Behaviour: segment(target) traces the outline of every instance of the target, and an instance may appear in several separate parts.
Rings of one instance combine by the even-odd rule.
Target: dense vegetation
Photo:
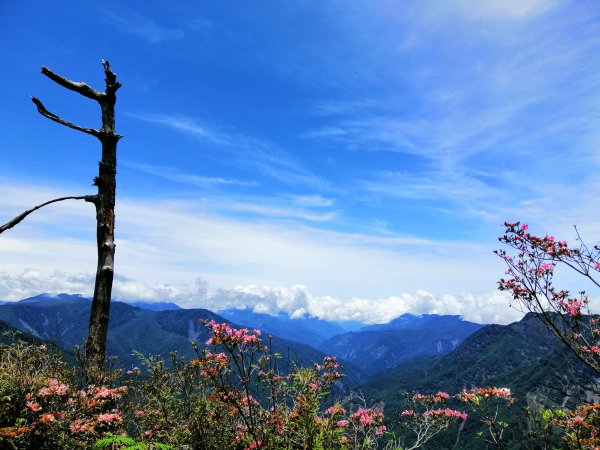
[[[385,416],[383,402],[369,403],[363,396],[343,390],[341,368],[333,357],[307,367],[292,367],[288,374],[278,370],[281,357],[264,344],[259,330],[234,329],[228,323],[204,322],[208,338],[207,346],[191,343],[196,357],[188,359],[173,354],[169,362],[157,357],[145,358],[139,355],[140,366],[126,371],[105,372],[102,378],[85,383],[76,368],[64,362],[61,353],[34,338],[22,339],[23,335],[7,334],[0,355],[0,448],[21,449],[93,448],[252,449],[405,449],[430,445],[434,448],[482,448],[523,442],[560,444],[565,430],[572,433],[580,414],[556,409],[540,410],[529,417],[525,427],[510,418],[515,398],[508,388],[462,388],[454,397],[439,389],[430,394],[405,394],[401,407]],[[588,409],[582,423],[597,421],[595,409]],[[392,392],[398,386],[389,385]],[[523,448],[543,448],[532,445]]]

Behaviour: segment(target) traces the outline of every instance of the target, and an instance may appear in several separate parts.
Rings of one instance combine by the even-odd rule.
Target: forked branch
[[[57,198],[36,206],[31,209],[25,211],[11,220],[5,224],[0,226],[0,234],[18,224],[23,220],[30,214],[39,209],[47,205],[57,202],[67,200],[83,200],[94,203],[98,200],[96,195],[86,195],[84,196],[72,196]]]

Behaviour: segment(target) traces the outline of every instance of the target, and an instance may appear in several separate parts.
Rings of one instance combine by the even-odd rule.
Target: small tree
[[[577,233],[578,246],[569,246],[566,241],[558,241],[552,236],[541,237],[530,234],[528,225],[517,222],[505,222],[505,234],[498,240],[515,251],[517,255],[508,253],[504,250],[494,251],[508,264],[507,277],[499,280],[499,289],[511,293],[515,302],[526,310],[535,313],[537,318],[559,339],[572,350],[579,359],[600,374],[600,317],[591,313],[589,306],[589,299],[584,290],[573,296],[569,290],[560,289],[555,286],[553,280],[555,268],[561,266],[577,273],[597,287],[600,287],[599,277],[600,273],[600,246],[588,247]]]
[[[98,102],[101,108],[102,128],[98,129],[82,127],[64,120],[46,109],[40,100],[34,97],[31,98],[39,113],[45,117],[62,125],[93,136],[99,139],[102,145],[102,156],[99,162],[99,175],[92,180],[98,191],[96,195],[72,196],[53,199],[27,210],[0,227],[0,233],[12,228],[33,212],[49,204],[70,199],[83,200],[94,204],[96,210],[97,228],[97,250],[98,258],[93,299],[90,316],[88,337],[85,348],[85,368],[87,373],[102,371],[106,356],[106,345],[109,315],[114,269],[114,260],[115,246],[114,241],[116,177],[116,155],[117,143],[122,136],[115,133],[115,121],[114,106],[116,102],[116,92],[121,86],[107,61],[102,61],[105,74],[105,89],[102,93],[81,82],[75,82],[56,74],[44,66],[40,69],[43,74],[59,85]]]

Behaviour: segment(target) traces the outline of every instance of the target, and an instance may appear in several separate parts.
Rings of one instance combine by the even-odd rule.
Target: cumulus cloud
[[[406,293],[382,298],[366,298],[354,297],[346,299],[328,295],[314,295],[305,286],[277,287],[249,285],[227,290],[218,290],[204,300],[216,310],[229,307],[250,308],[257,312],[274,315],[283,310],[294,318],[309,315],[328,320],[354,320],[369,324],[386,323],[405,313],[420,314],[443,314],[460,315],[466,320],[481,323],[509,323],[520,319],[523,314],[509,307],[509,298],[500,292],[437,296],[424,290],[418,290],[413,294]]]
[[[418,290],[413,294],[404,293],[399,295],[382,298],[365,298],[355,297],[345,299],[329,295],[316,295],[303,286],[280,287],[249,285],[211,291],[206,281],[198,277],[194,286],[186,285],[150,284],[120,276],[115,279],[113,293],[116,300],[171,301],[188,308],[199,307],[217,311],[230,308],[251,309],[255,312],[275,315],[282,311],[294,318],[300,318],[308,315],[332,321],[345,320],[359,321],[368,324],[385,323],[405,313],[420,314],[443,314],[460,315],[466,320],[481,323],[509,323],[520,319],[523,313],[509,307],[509,298],[500,292],[437,296],[424,290]],[[0,272],[0,300],[17,300],[42,293],[57,294],[62,293],[81,294],[91,296],[94,283],[93,275],[88,273],[72,274],[57,271],[47,275],[35,269],[29,269],[14,275]]]

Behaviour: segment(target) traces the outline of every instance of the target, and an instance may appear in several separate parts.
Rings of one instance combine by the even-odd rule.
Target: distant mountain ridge
[[[176,351],[180,356],[192,358],[196,355],[189,341],[197,341],[201,347],[208,338],[208,331],[199,323],[199,319],[227,322],[238,327],[235,323],[206,309],[178,309],[156,310],[143,309],[123,302],[112,301],[107,347],[109,354],[117,356],[119,365],[129,367],[140,364],[137,358],[131,354],[134,350],[145,355],[158,355],[168,360],[170,352]],[[91,301],[80,296],[63,295],[54,297],[47,295],[40,295],[17,302],[11,302],[0,306],[0,320],[4,320],[23,331],[41,339],[49,340],[68,350],[83,343],[86,337]],[[310,365],[314,362],[320,362],[326,355],[313,347],[272,335],[272,349],[283,356],[281,367],[293,364]],[[349,384],[356,384],[366,379],[364,372],[351,364],[344,364]]]
[[[441,355],[450,352],[466,337],[482,325],[464,321],[458,316],[419,315],[405,314],[388,323],[364,326],[357,331],[345,332],[344,326],[356,328],[356,323],[333,323],[313,317],[292,318],[283,312],[275,316],[255,312],[250,309],[227,309],[217,313],[200,309],[183,309],[171,302],[148,302],[142,301],[127,303],[112,301],[108,350],[119,356],[123,363],[131,362],[131,348],[147,354],[155,353],[166,354],[175,348],[185,355],[192,356],[187,342],[174,338],[173,333],[189,340],[200,340],[197,318],[201,317],[224,321],[250,328],[256,328],[281,340],[291,341],[287,348],[304,344],[323,354],[330,355],[363,368],[366,373],[372,374],[416,357],[426,355]],[[55,296],[43,294],[0,306],[0,319],[6,316],[9,321],[23,330],[41,338],[54,340],[64,347],[69,349],[85,340],[90,300],[78,295],[60,294]],[[38,313],[31,315],[22,311],[11,318],[15,305],[29,305]],[[155,341],[145,339],[142,332],[153,329],[152,333],[164,332],[171,333]],[[165,325],[166,317],[179,317],[179,322],[175,328]],[[299,353],[310,354],[306,349]],[[129,322],[122,320],[129,316]],[[61,310],[67,305],[68,311]],[[126,331],[128,324],[131,329]]]
[[[460,315],[448,315],[426,314],[417,315],[409,313],[405,313],[387,323],[370,325],[364,326],[358,330],[359,332],[368,331],[393,330],[407,330],[423,328],[430,326],[442,326],[446,327],[460,324],[461,322],[466,323],[471,323],[463,320]]]
[[[218,312],[218,314],[236,323],[252,328],[257,328],[266,333],[270,333],[284,337],[287,339],[292,340],[316,347],[322,342],[335,335],[344,333],[346,331],[340,326],[318,318],[307,316],[300,318],[292,318],[287,314],[282,312],[275,316],[254,312],[250,309],[226,309]]]
[[[126,303],[139,308],[154,311],[178,310],[183,308],[176,304],[172,302],[157,302],[139,301],[135,301],[131,302],[127,301]]]
[[[447,316],[429,315],[417,316],[409,314],[405,314],[387,324],[367,326],[356,332],[350,332],[335,336],[321,343],[317,348],[326,353],[354,363],[368,371],[372,374],[382,370],[394,367],[402,362],[422,356],[430,356],[441,355],[451,352],[467,337],[484,325],[461,320],[460,316]]]

